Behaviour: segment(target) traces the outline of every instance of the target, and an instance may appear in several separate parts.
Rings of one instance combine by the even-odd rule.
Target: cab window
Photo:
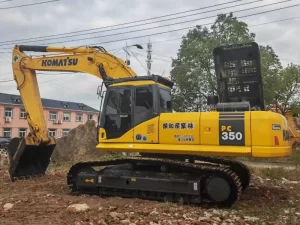
[[[144,87],[137,87],[135,93],[135,110],[134,108],[135,114],[134,119],[135,123],[134,124],[136,125],[140,123],[150,119],[153,117],[154,113],[153,95],[153,91],[152,86],[146,86]]]
[[[161,113],[166,112],[172,112],[172,104],[171,104],[172,102],[170,90],[165,89],[161,88],[159,88],[160,104],[160,109]]]

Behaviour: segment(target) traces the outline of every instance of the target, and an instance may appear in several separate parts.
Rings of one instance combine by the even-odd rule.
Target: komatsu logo
[[[54,59],[42,60],[42,66],[74,66],[78,64],[78,59],[76,58],[71,59],[68,57],[64,59]]]

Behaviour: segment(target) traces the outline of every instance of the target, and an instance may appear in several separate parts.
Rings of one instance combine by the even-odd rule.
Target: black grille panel
[[[237,102],[248,101],[252,109],[254,107],[263,111],[264,109],[263,92],[262,83],[260,63],[260,54],[258,45],[254,42],[249,43],[226,46],[221,46],[214,49],[214,53],[215,69],[217,77],[219,95],[221,102]]]

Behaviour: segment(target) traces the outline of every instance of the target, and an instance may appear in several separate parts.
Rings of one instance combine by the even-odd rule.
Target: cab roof
[[[153,75],[149,76],[137,76],[133,77],[121,78],[113,80],[108,80],[104,81],[105,85],[108,86],[112,85],[126,82],[143,81],[153,81],[157,83],[159,83],[170,88],[171,88],[175,85],[174,84],[172,81],[165,78],[159,75]]]

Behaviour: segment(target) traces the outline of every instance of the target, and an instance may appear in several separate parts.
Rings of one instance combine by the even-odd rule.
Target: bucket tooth
[[[40,176],[44,175],[47,168],[49,164],[52,153],[55,147],[55,144],[41,145],[38,146],[34,145],[27,145],[25,138],[19,139],[21,138],[13,138],[10,143],[8,147],[9,165],[9,173],[11,181],[13,181],[17,178],[24,177],[26,178],[31,177]]]

